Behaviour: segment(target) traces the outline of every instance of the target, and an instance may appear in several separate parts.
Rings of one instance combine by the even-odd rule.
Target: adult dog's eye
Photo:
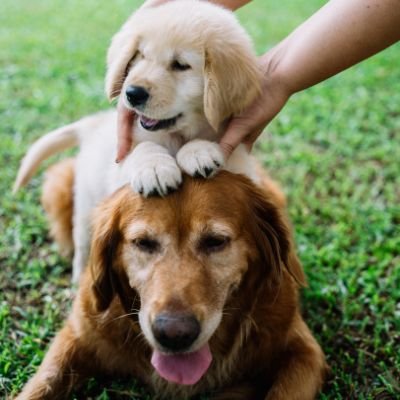
[[[190,65],[182,63],[177,60],[174,60],[171,64],[171,69],[177,71],[184,71],[190,69],[191,67]]]
[[[209,234],[201,238],[200,242],[199,243],[199,250],[203,252],[209,253],[216,252],[220,251],[226,248],[230,241],[230,237]]]
[[[147,237],[142,237],[144,238],[139,238],[132,241],[133,245],[138,249],[143,252],[147,253],[152,254],[156,252],[160,249],[160,245],[158,241]]]

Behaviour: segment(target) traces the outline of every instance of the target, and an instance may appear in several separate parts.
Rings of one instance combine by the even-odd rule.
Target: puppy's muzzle
[[[156,317],[152,325],[152,330],[155,338],[160,345],[165,349],[174,352],[178,352],[187,350],[199,336],[201,329],[200,324],[194,315],[183,313],[169,313],[161,313]]]
[[[133,107],[142,106],[146,103],[149,97],[149,92],[144,88],[140,86],[137,86],[132,85],[128,86],[125,92],[127,100]]]

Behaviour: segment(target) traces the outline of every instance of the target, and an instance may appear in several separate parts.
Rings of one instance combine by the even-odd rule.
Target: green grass
[[[303,310],[307,321],[326,352],[332,371],[320,399],[400,399],[400,166],[400,49],[398,45],[317,87],[295,96],[260,140],[257,152],[273,176],[281,182],[289,198],[289,209],[296,233],[298,250],[309,280],[309,288],[303,291]],[[16,393],[40,363],[49,342],[61,324],[71,304],[70,263],[59,256],[48,235],[46,221],[39,203],[41,176],[36,177],[28,189],[13,197],[10,190],[21,158],[31,142],[48,130],[108,106],[103,93],[104,62],[105,52],[111,36],[140,1],[116,0],[111,2],[44,0],[30,2],[19,0],[2,0],[0,19],[0,156],[1,160],[0,189],[2,195],[0,209],[0,399]],[[253,36],[259,53],[278,41],[322,4],[320,0],[282,0],[278,2],[257,0],[240,11],[240,19]],[[146,398],[145,392],[133,383],[97,382],[93,379],[76,399]]]

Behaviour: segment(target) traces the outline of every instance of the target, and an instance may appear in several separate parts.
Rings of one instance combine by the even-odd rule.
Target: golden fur
[[[37,373],[18,396],[18,400],[57,399],[67,397],[68,390],[84,378],[98,373],[135,377],[150,387],[155,397],[184,398],[208,391],[213,399],[234,399],[301,400],[314,399],[321,387],[326,367],[323,353],[300,315],[298,300],[298,285],[304,283],[304,275],[295,253],[283,206],[284,198],[278,187],[266,176],[262,176],[263,188],[258,190],[247,178],[221,171],[213,180],[198,180],[186,177],[181,190],[165,198],[140,198],[127,187],[122,188],[100,205],[94,214],[94,226],[89,265],[83,276],[71,314],[62,330],[58,333]],[[169,383],[158,376],[149,362],[155,343],[145,321],[161,310],[175,308],[189,310],[197,316],[202,326],[201,340],[209,342],[213,361],[208,371],[196,385],[185,386]],[[221,235],[221,231],[231,239],[216,252],[205,252],[200,245],[205,235]],[[161,250],[153,254],[143,253],[136,241],[149,236],[159,241]],[[70,163],[63,166],[70,172],[53,169],[48,177],[53,182],[68,179],[73,167]],[[55,210],[59,198],[54,191],[47,191]],[[222,317],[212,331],[208,323],[217,314]],[[57,212],[50,218],[54,224]]]
[[[48,217],[50,224],[51,234],[58,245],[61,253],[66,256],[72,255],[74,247],[73,244],[72,231],[73,227],[72,223],[73,217],[73,200],[74,172],[75,160],[71,158],[62,161],[52,166],[47,170],[42,189],[42,194],[41,203]]]

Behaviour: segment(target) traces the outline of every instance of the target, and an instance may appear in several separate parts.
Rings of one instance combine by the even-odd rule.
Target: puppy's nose
[[[190,314],[174,313],[164,313],[157,316],[153,322],[152,329],[154,336],[159,343],[165,348],[172,351],[182,351],[190,347],[200,334],[200,324],[196,317]]]
[[[137,86],[131,85],[127,87],[126,91],[126,95],[127,99],[132,106],[136,106],[143,105],[145,104],[149,97],[149,94],[146,89],[140,86]]]

